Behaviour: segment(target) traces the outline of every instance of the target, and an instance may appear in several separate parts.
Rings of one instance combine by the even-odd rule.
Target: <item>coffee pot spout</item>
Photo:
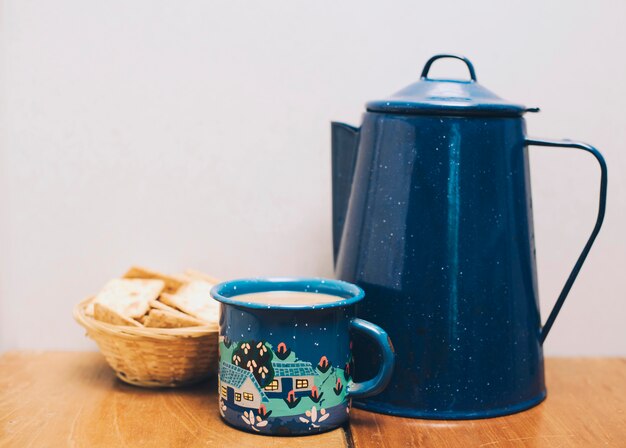
[[[352,184],[353,176],[357,158],[359,138],[359,129],[349,125],[337,122],[332,122],[332,191],[333,245],[333,256],[336,263],[341,240],[341,236],[346,218]]]

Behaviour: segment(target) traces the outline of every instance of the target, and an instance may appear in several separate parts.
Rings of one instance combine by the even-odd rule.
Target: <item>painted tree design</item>
[[[340,378],[337,378],[336,381],[335,388],[334,386],[333,390],[337,396],[340,395],[343,390],[344,387],[342,383],[341,382]]]
[[[302,397],[296,397],[295,392],[296,391],[292,390],[288,393],[287,398],[283,399],[290,409],[291,409],[297,406],[300,402]]]
[[[352,356],[350,354],[350,356],[347,363],[345,364],[344,369],[344,377],[346,381],[349,381],[352,377],[354,373],[354,361]]]
[[[320,372],[325,373],[328,371],[331,366],[326,356],[322,356],[317,366],[317,368]]]
[[[232,359],[232,363],[251,372],[261,388],[266,387],[274,378],[274,370],[272,366],[273,352],[266,342],[262,341],[252,341],[244,341],[239,343],[233,352]]]
[[[320,393],[318,388],[314,385],[311,390],[310,397],[310,398],[314,403],[318,403],[321,399],[324,394],[323,392]]]
[[[291,354],[291,349],[287,348],[286,343],[282,342],[278,344],[276,352],[276,355],[279,359],[284,360]]]
[[[344,368],[344,377],[346,381],[348,381],[353,377],[354,373],[354,361],[352,351],[353,346],[353,342],[351,340],[349,344],[349,349],[348,360],[345,365]]]

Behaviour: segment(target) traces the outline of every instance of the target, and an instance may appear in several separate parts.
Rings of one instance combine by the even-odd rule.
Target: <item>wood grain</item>
[[[316,436],[293,438],[275,438],[244,433],[222,424],[217,410],[214,384],[171,390],[148,390],[126,385],[117,380],[100,355],[95,353],[32,353],[16,352],[0,356],[0,447],[230,447],[344,447],[347,443],[343,429]],[[399,418],[353,410],[348,442],[356,447],[488,447],[590,447],[603,446],[626,447],[626,359],[548,359],[547,366],[548,400],[529,411],[494,419],[470,421],[430,421]]]
[[[269,437],[245,433],[227,426],[221,421],[217,407],[216,387],[214,383],[178,389],[152,390],[130,386],[118,381],[99,353],[34,353],[15,352],[0,356],[0,447],[231,447],[342,447],[346,445],[345,433],[342,428],[322,435],[294,438]]]
[[[351,417],[351,440],[356,448],[373,447],[393,448],[419,446],[430,447],[477,447],[485,448],[518,447],[626,447],[626,359],[548,359],[546,368],[548,397],[542,404],[530,410],[510,416],[483,420],[465,421],[431,421],[400,418],[354,410]]]

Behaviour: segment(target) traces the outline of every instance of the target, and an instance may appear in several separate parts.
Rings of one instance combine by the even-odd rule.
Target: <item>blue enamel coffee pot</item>
[[[425,64],[420,80],[384,100],[368,102],[360,129],[339,123],[332,123],[333,217],[334,249],[337,278],[357,284],[366,291],[366,299],[357,306],[357,315],[386,328],[397,352],[395,372],[387,389],[377,396],[356,401],[354,406],[378,412],[420,418],[447,419],[483,418],[518,412],[540,403],[546,397],[542,345],[598,233],[604,218],[608,171],[602,155],[590,145],[566,140],[544,140],[526,137],[524,113],[539,111],[505,101],[477,83],[474,67],[468,59],[453,55],[436,55]],[[545,324],[540,325],[528,153],[528,146],[538,146],[579,149],[590,153],[600,165],[600,202],[596,224]],[[373,378],[380,363],[377,349],[366,340],[355,343],[356,378]],[[441,58],[458,58],[467,65],[470,79],[465,81],[428,78],[432,63]]]

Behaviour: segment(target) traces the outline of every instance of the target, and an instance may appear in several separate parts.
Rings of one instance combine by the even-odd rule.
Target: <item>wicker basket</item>
[[[88,336],[96,342],[105,358],[121,380],[130,384],[146,387],[175,387],[198,382],[216,373],[218,360],[218,325],[214,324],[205,326],[169,329],[123,326],[114,325],[98,321],[85,313],[87,305],[93,298],[89,298],[75,306],[73,313],[75,320],[86,329]]]

